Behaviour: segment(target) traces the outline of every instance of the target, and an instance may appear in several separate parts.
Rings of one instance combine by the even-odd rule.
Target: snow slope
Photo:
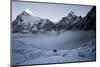
[[[82,47],[76,49],[70,50],[61,50],[56,53],[55,53],[48,51],[45,53],[43,54],[46,56],[43,56],[37,59],[32,59],[23,63],[22,64],[22,65],[33,64],[41,64],[52,63],[56,63],[69,62],[85,61],[95,61],[96,58],[94,57],[96,57],[95,54],[96,53],[95,48],[95,41],[93,40],[89,41],[92,43],[86,43],[89,44]],[[47,53],[49,54],[46,54]]]

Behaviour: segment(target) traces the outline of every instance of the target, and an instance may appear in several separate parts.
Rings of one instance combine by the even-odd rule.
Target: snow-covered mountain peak
[[[29,15],[33,15],[33,13],[28,9],[26,9],[22,12],[25,16],[25,14]]]
[[[73,16],[75,15],[75,14],[72,10],[69,14]]]
[[[72,11],[68,14],[68,17],[72,19],[74,17],[76,17],[75,13]]]

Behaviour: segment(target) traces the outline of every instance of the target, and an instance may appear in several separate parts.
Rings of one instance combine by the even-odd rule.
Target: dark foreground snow
[[[12,34],[12,64],[19,65],[36,64],[54,63],[70,62],[81,61],[95,61],[96,57],[95,36],[95,32],[91,31],[82,31],[78,32],[74,31],[74,32],[69,31],[67,32],[63,32],[60,34],[56,34],[56,32],[51,32],[44,34],[22,34],[18,33],[16,34]],[[53,52],[53,49],[56,49],[57,51],[58,52]]]

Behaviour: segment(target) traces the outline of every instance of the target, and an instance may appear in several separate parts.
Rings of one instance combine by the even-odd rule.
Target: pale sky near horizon
[[[92,6],[80,5],[75,5],[65,4],[67,5],[63,4],[56,4],[48,3],[50,4],[46,3],[42,3],[30,2],[19,2],[13,1],[12,4],[12,19],[13,21],[16,17],[18,15],[23,11],[26,9],[28,9],[35,15],[33,16],[37,16],[43,18],[47,18],[54,22],[57,22],[58,21],[63,17],[68,15],[70,11],[73,11],[76,15],[80,16],[81,15],[83,17],[91,10]]]

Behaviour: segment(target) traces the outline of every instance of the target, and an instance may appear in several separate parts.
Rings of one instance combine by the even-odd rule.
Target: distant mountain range
[[[68,16],[63,17],[61,20],[56,23],[54,23],[48,19],[46,19],[34,16],[32,12],[31,11],[27,9],[22,12],[22,13],[17,16],[15,20],[11,23],[12,25],[12,32],[15,33],[24,32],[22,33],[30,32],[35,33],[40,32],[55,31],[60,31],[75,30],[85,30],[83,31],[94,30],[95,32],[96,28],[96,7],[93,7],[88,13],[85,17],[83,17],[75,15],[73,11],[71,11],[68,15]]]

